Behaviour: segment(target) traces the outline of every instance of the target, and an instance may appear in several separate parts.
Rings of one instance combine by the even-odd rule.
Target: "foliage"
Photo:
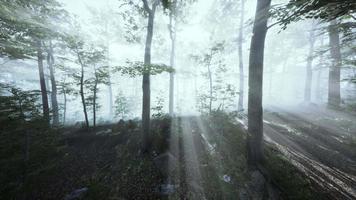
[[[119,73],[133,77],[140,76],[144,74],[156,75],[160,74],[164,72],[168,72],[169,73],[174,72],[174,69],[164,64],[144,64],[143,62],[135,61],[137,62],[126,61],[127,65],[125,66],[121,66],[115,67],[114,71],[117,72],[121,72]]]
[[[30,121],[40,117],[40,106],[38,102],[39,96],[40,96],[40,92],[36,90],[28,91],[24,91],[11,85],[5,84],[0,84],[0,120],[1,124],[5,124],[9,125],[13,122]]]
[[[153,113],[152,116],[154,118],[160,118],[164,116],[164,98],[162,96],[158,96],[156,99],[156,103],[155,107],[152,108]]]
[[[346,18],[352,18],[355,12],[356,8],[355,2],[352,0],[291,0],[286,4],[281,4],[274,7],[271,12],[272,16],[277,19],[277,23],[281,25],[284,30],[287,25],[293,22],[305,19],[310,19],[310,18],[323,20],[324,21],[330,21],[335,19]]]
[[[198,97],[198,107],[201,113],[208,113],[211,109],[224,110],[229,108],[234,105],[234,100],[238,93],[235,87],[231,84],[225,82],[225,77],[228,72],[222,53],[225,47],[225,42],[218,42],[213,44],[211,48],[207,52],[200,55],[193,55],[192,58],[198,63],[206,67],[206,71],[202,72],[202,75],[208,82],[202,91]],[[210,107],[210,102],[215,105],[211,108]],[[208,90],[205,88],[208,87]]]
[[[0,0],[0,24],[1,28],[0,37],[0,55],[1,57],[5,56],[11,58],[31,58],[34,54],[36,45],[33,45],[40,40],[46,40],[50,38],[58,37],[61,33],[57,22],[62,21],[67,16],[67,12],[61,8],[61,5],[55,0],[28,0],[30,1],[16,0],[11,1],[5,0]]]
[[[116,117],[120,117],[120,119],[126,119],[130,112],[130,107],[128,98],[124,96],[123,92],[121,91],[119,91],[117,97],[116,95],[115,104],[115,113]]]

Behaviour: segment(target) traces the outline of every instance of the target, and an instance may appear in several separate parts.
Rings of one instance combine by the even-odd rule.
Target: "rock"
[[[75,190],[69,194],[65,196],[67,197],[63,198],[66,200],[74,200],[83,199],[85,195],[88,191],[88,188],[86,187],[83,188]]]
[[[225,174],[225,176],[224,174],[222,178],[224,182],[229,183],[231,182],[231,177]]]

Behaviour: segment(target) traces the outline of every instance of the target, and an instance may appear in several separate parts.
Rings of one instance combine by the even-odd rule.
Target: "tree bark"
[[[67,102],[67,98],[66,91],[64,91],[63,94],[64,101],[63,110],[63,125],[65,125],[66,121],[66,112]]]
[[[97,89],[97,81],[96,81],[94,86],[94,90],[93,103],[93,126],[95,129],[96,125],[96,105]]]
[[[248,133],[249,131],[248,140],[248,162],[250,166],[256,166],[263,161],[263,150],[262,146],[263,142],[263,110],[262,106],[263,82],[263,73],[264,51],[265,41],[267,30],[268,13],[271,4],[271,0],[258,0],[257,5],[253,29],[253,35],[251,41],[249,63],[249,82],[248,105]]]
[[[313,71],[312,73],[313,58],[315,39],[315,32],[314,27],[313,25],[311,32],[310,30],[309,43],[310,45],[309,52],[307,60],[306,73],[306,78],[304,94],[304,101],[306,102],[310,102],[311,100],[311,93],[312,83],[312,79]]]
[[[337,22],[334,20],[330,23],[329,28],[329,40],[330,50],[332,61],[332,65],[329,69],[329,73],[328,92],[328,105],[333,107],[337,107],[339,106],[341,101],[340,88],[340,76],[341,60],[340,43],[339,32],[337,26]]]
[[[43,58],[42,47],[42,43],[39,39],[37,42],[37,48],[38,46],[37,53],[38,65],[40,81],[41,92],[42,102],[43,113],[45,121],[49,124],[49,118],[50,120],[49,113],[49,108],[47,92],[45,80],[43,64]]]
[[[238,47],[239,65],[239,92],[238,107],[238,111],[243,111],[244,90],[244,74],[243,55],[243,50],[242,52],[243,46],[243,28],[244,22],[245,0],[242,0],[241,2],[241,6],[240,25],[239,30]]]
[[[109,74],[108,80],[108,84],[109,96],[109,114],[110,120],[113,120],[113,95],[112,88],[112,84],[111,79]]]
[[[93,126],[95,129],[96,125],[96,105],[97,91],[98,79],[97,72],[95,66],[94,67],[95,81],[94,85],[93,96]]]
[[[174,68],[175,62],[175,53],[176,35],[175,31],[173,28],[173,20],[176,22],[175,19],[173,19],[173,13],[171,11],[170,16],[169,30],[170,32],[171,46],[170,65],[173,69]],[[173,116],[174,114],[174,72],[170,72],[170,76],[169,95],[169,112],[170,116]]]
[[[209,62],[207,66],[208,70],[209,86],[209,113],[210,115],[212,111],[212,107],[213,93],[213,86],[212,73],[210,68],[211,56]],[[212,54],[211,55],[212,57]]]
[[[143,135],[142,148],[142,152],[146,153],[149,152],[150,146],[149,134],[150,132],[150,72],[144,72],[143,76],[142,85],[143,94],[142,113],[142,129]],[[146,0],[142,0],[144,4],[145,9],[148,14],[148,22],[146,39],[144,59],[144,64],[146,65],[150,65],[151,63],[151,48],[153,35],[153,31],[155,12],[158,2],[156,0],[152,6],[152,9],[149,8],[148,3]]]
[[[320,55],[319,60],[319,67],[317,75],[316,85],[315,92],[315,97],[317,101],[317,102],[321,103],[322,101],[321,84],[321,78],[323,70],[322,66],[323,68],[324,56],[322,55]],[[321,38],[320,45],[322,48],[324,44],[324,40],[323,36]]]
[[[89,128],[89,123],[87,111],[85,99],[84,92],[84,63],[82,61],[78,51],[77,50],[77,54],[78,60],[81,66],[81,70],[80,85],[80,93],[83,109],[83,111],[85,119],[86,127]]]
[[[52,109],[53,115],[53,126],[56,127],[59,125],[59,115],[58,110],[57,91],[57,86],[55,78],[54,65],[53,67],[54,62],[53,51],[52,43],[50,40],[49,44],[49,48],[47,54],[47,61],[50,73],[50,77],[52,89],[51,94]]]

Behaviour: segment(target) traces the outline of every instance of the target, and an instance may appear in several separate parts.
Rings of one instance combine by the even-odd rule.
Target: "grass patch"
[[[304,200],[315,199],[327,199],[322,193],[318,192],[314,189],[311,181],[298,169],[282,154],[278,150],[271,146],[267,146],[265,149],[266,163],[266,167],[275,182],[278,186],[282,188],[282,194],[283,198],[288,199]]]

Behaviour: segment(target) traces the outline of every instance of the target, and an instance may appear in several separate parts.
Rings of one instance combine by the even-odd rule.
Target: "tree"
[[[42,99],[43,114],[45,119],[49,124],[49,109],[46,85],[43,68],[43,51],[44,41],[50,38],[56,37],[60,32],[56,29],[52,29],[57,21],[67,14],[60,6],[58,2],[54,0],[35,0],[23,1],[19,0],[11,1],[3,1],[1,3],[1,12],[0,22],[2,29],[0,37],[0,40],[5,42],[0,46],[0,55],[15,59],[20,59],[37,57],[38,66]]]
[[[72,36],[74,37],[68,37],[67,40],[68,47],[72,50],[76,58],[77,63],[80,65],[80,74],[78,75],[76,74],[74,75],[76,79],[79,79],[79,88],[80,86],[79,92],[83,109],[83,112],[85,120],[85,124],[88,129],[89,127],[89,122],[88,117],[86,100],[84,91],[85,71],[86,65],[85,60],[85,56],[87,56],[87,52],[85,50],[85,44],[80,38]]]
[[[245,2],[245,0],[241,0],[241,10],[239,31],[238,42],[238,47],[239,65],[239,94],[238,107],[238,111],[242,111],[243,109],[244,91],[244,74],[243,55],[243,50],[242,52],[243,46],[243,42],[244,38],[243,34],[244,20]]]
[[[178,10],[177,9],[177,1],[174,1],[172,8],[169,14],[169,24],[168,26],[170,35],[171,45],[170,64],[170,66],[174,68],[175,64],[175,55],[176,43],[177,15],[174,11]],[[170,74],[169,93],[169,112],[170,116],[173,116],[174,110],[173,111],[174,105],[174,74],[172,71]]]
[[[225,71],[222,61],[218,58],[222,55],[218,55],[223,51],[224,47],[224,43],[222,42],[218,42],[213,44],[211,48],[209,48],[208,52],[203,54],[202,56],[193,56],[198,63],[203,65],[205,66],[207,71],[203,74],[208,80],[208,86],[209,90],[208,95],[202,95],[200,99],[203,105],[206,99],[208,102],[206,106],[204,105],[202,107],[207,107],[209,115],[210,114],[211,114],[213,107],[213,101],[217,100],[217,95],[214,95],[214,91],[216,91],[216,89],[213,84],[214,82],[213,75],[215,70],[216,74],[219,69]],[[218,68],[217,70],[212,69],[214,66]],[[218,57],[217,62],[215,58],[215,57]]]
[[[124,120],[130,112],[130,110],[129,99],[125,97],[122,91],[119,91],[117,96],[115,100],[115,113],[116,117],[119,117]]]
[[[170,2],[169,11],[169,21],[168,28],[170,36],[171,44],[170,61],[170,65],[173,69],[175,66],[175,59],[176,45],[178,26],[179,21],[183,21],[184,15],[183,10],[189,5],[187,4],[191,4],[195,2],[195,0],[173,0]],[[169,91],[169,112],[170,116],[173,116],[174,112],[174,83],[175,81],[174,76],[174,72],[170,72]]]
[[[0,84],[0,120],[1,124],[6,125],[2,127],[8,126],[13,123],[29,121],[36,119],[40,116],[40,105],[38,105],[38,100],[40,95],[40,91],[36,90],[24,91],[21,89],[9,84]]]
[[[150,73],[148,72],[144,72],[143,74],[142,85],[143,94],[142,113],[142,125],[143,137],[142,148],[143,152],[148,152],[150,147],[149,141],[150,125]],[[154,19],[157,6],[159,5],[159,1],[155,0],[150,8],[148,3],[147,0],[142,0],[142,1],[144,5],[144,9],[148,16],[146,42],[145,46],[144,63],[146,65],[150,65],[151,63],[151,49],[153,34]]]
[[[68,82],[67,79],[67,75],[64,75],[63,80],[60,81],[58,85],[59,87],[59,94],[62,94],[63,96],[63,107],[62,122],[64,126],[66,123],[67,105],[68,99],[68,95],[75,94],[75,90],[72,85],[72,83]]]
[[[328,29],[329,37],[330,52],[332,60],[332,65],[329,69],[328,95],[328,105],[336,107],[340,105],[341,100],[340,91],[340,80],[341,82],[340,76],[341,62],[342,62],[341,58],[340,41],[339,32],[336,20],[332,20],[334,21],[331,21]]]
[[[110,48],[114,42],[121,38],[122,27],[121,22],[117,19],[118,14],[117,13],[111,5],[107,4],[105,8],[101,9],[90,8],[91,14],[93,15],[91,21],[95,27],[93,32],[100,34],[95,35],[95,40],[97,40],[100,44],[104,46],[106,50],[106,64],[109,68],[111,64],[110,56],[111,56]],[[110,75],[108,78],[109,83],[107,84],[108,88],[108,92],[109,98],[108,97],[109,107],[109,117],[111,121],[114,116],[114,100],[112,88],[112,83]],[[123,12],[122,15],[126,15]]]
[[[332,65],[329,69],[328,98],[328,105],[334,107],[338,107],[341,101],[340,92],[340,69],[342,61],[340,50],[340,42],[339,29],[340,23],[337,23],[343,18],[349,18],[356,19],[353,15],[355,12],[355,4],[353,0],[331,0],[333,1],[325,0],[291,0],[285,5],[283,5],[276,9],[274,13],[278,20],[272,26],[275,24],[280,24],[284,30],[291,22],[307,19],[318,19],[323,22],[330,22],[329,29],[328,27],[330,46],[330,51],[332,59]],[[350,33],[348,38],[354,38],[354,34]],[[347,27],[350,27],[348,22]]]
[[[44,118],[47,121],[49,121],[50,117],[49,116],[49,109],[47,92],[45,80],[44,74],[43,63],[43,57],[42,46],[42,42],[43,41],[39,40],[37,42],[37,57],[39,73],[40,81],[41,93],[42,99],[42,103]]]
[[[51,94],[52,109],[53,115],[53,126],[55,127],[59,125],[59,111],[57,97],[57,84],[55,79],[54,64],[53,48],[52,41],[49,41],[49,45],[47,49],[47,62],[49,69],[50,73],[50,77],[52,89]]]
[[[89,89],[92,93],[93,94],[88,97],[92,102],[93,110],[93,126],[95,129],[96,125],[96,112],[100,106],[97,102],[98,97],[97,96],[99,89],[98,90],[98,85],[103,84],[107,85],[110,84],[109,73],[106,66],[104,67],[96,67],[96,65],[104,55],[102,54],[100,55],[101,52],[95,52],[96,55],[91,58],[92,60],[91,64],[93,65],[93,69],[94,77],[91,79],[86,80],[86,84]]]
[[[315,36],[315,26],[313,21],[312,29],[310,30],[309,41],[309,46],[310,44],[308,58],[307,57],[306,75],[305,87],[304,96],[304,101],[306,102],[310,102],[311,98],[312,78],[312,72],[313,56],[314,52]]]
[[[263,110],[262,105],[263,73],[264,51],[265,40],[267,31],[267,24],[269,16],[269,11],[271,4],[271,0],[258,0],[253,28],[253,35],[251,41],[249,63],[249,82],[248,105],[248,133],[249,131],[248,140],[248,161],[251,166],[257,166],[263,159],[263,150],[262,146],[263,142]]]

